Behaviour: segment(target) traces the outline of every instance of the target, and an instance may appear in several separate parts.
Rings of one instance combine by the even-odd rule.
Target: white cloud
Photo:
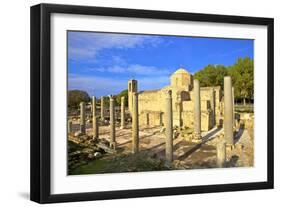
[[[146,46],[144,45],[155,46],[162,42],[161,38],[156,36],[140,35],[119,34],[105,33],[83,32],[71,32],[68,34],[69,39],[68,40],[69,44],[68,51],[70,59],[81,59],[94,58],[97,53],[103,49],[115,48],[116,49],[125,49]]]
[[[75,74],[70,74],[68,78],[68,87],[70,90],[75,89],[83,90],[88,92],[90,96],[91,95],[94,95],[98,97],[103,96],[105,96],[111,94],[116,94],[127,88],[127,84],[128,80],[126,79],[120,79],[112,77],[113,78],[108,78],[93,76],[83,76]],[[137,79],[138,83],[138,87],[140,91],[142,90],[155,89],[159,89],[169,84],[169,77],[168,75],[166,76],[159,76],[154,78],[146,77]]]
[[[148,66],[137,64],[130,64],[132,65],[125,66],[121,66],[117,65],[110,67],[91,68],[88,70],[95,71],[104,72],[120,74],[124,74],[124,73],[133,75],[152,76],[162,75],[166,75],[170,74],[170,71],[168,69],[164,68],[158,68],[154,66]]]

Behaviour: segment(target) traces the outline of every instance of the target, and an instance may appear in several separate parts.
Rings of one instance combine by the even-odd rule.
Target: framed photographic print
[[[94,200],[217,192],[273,188],[273,62],[273,19],[269,18],[234,16],[96,7],[45,4],[31,6],[31,200],[42,203]]]

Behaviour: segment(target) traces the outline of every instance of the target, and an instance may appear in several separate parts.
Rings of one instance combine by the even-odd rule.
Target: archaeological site
[[[160,89],[154,88],[150,90],[138,90],[138,85],[142,82],[135,78],[127,81],[127,94],[118,98],[115,94],[97,97],[93,96],[89,102],[81,102],[78,107],[68,109],[67,131],[68,145],[68,175],[89,174],[135,172],[170,170],[185,170],[238,167],[254,167],[254,115],[253,111],[243,111],[236,106],[234,94],[236,89],[232,84],[232,76],[224,76],[222,86],[216,85],[206,87],[200,86],[200,81],[184,68],[179,68],[170,75],[170,84]]]

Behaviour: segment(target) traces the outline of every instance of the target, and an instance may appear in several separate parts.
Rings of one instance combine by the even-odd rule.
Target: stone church
[[[161,89],[155,90],[148,90],[138,92],[137,84],[137,80],[128,80],[128,99],[129,111],[132,112],[132,94],[137,91],[138,93],[139,121],[139,124],[143,126],[156,126],[163,125],[165,117],[164,110],[165,112],[164,92],[168,90],[172,91],[173,122],[174,127],[175,126],[193,128],[194,118],[193,76],[188,71],[181,67],[170,76],[170,85],[166,86]],[[214,86],[212,87],[200,87],[201,105],[201,131],[207,131],[211,129],[215,126],[221,126],[223,114],[222,95],[221,86]]]

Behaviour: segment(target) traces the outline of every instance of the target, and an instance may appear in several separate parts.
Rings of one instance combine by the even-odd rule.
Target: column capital
[[[224,76],[224,81],[231,81],[231,76]]]
[[[108,96],[110,99],[110,101],[113,101],[114,100],[114,96],[112,95],[108,95]]]

